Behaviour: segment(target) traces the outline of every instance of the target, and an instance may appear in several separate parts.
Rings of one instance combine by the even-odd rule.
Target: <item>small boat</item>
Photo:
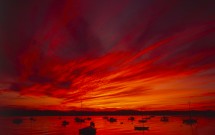
[[[69,122],[65,120],[63,121],[62,122],[62,126],[66,126],[69,125]]]
[[[80,123],[85,122],[85,119],[82,119],[78,117],[77,116],[74,120],[76,121],[74,122]]]
[[[141,126],[136,126],[135,125],[134,130],[149,130],[149,127]]]
[[[128,120],[133,121],[136,119],[133,117],[129,117]]]
[[[90,121],[91,119],[92,118],[88,117],[84,119]]]
[[[145,119],[140,119],[142,120],[138,120],[138,122],[143,123],[147,122],[147,120]]]
[[[36,121],[36,119],[34,117],[30,117],[29,120],[32,121]]]
[[[197,123],[197,120],[193,119],[192,120],[192,116],[190,106],[190,101],[189,104],[189,118],[187,119],[185,119],[184,118],[183,123],[188,125],[192,125]]]
[[[197,123],[197,120],[190,118],[188,119],[183,120],[183,123],[188,125],[192,125]]]
[[[80,129],[79,130],[79,135],[96,135],[96,130],[94,122],[90,122],[90,126]]]
[[[18,125],[19,124],[23,123],[23,119],[17,118],[18,119],[13,119],[12,123],[13,121],[13,123]]]
[[[110,122],[116,122],[117,120],[118,119],[112,117],[107,120]]]
[[[161,117],[160,121],[164,122],[168,122],[169,120],[169,118],[165,116]]]

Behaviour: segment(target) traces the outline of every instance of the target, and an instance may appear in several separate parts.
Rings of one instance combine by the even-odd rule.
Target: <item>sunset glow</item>
[[[128,109],[153,110],[187,110],[188,106],[188,102],[191,102],[191,108],[198,110],[215,110],[215,25],[213,4],[203,4],[200,2],[193,3],[185,1],[176,0],[169,2],[158,1],[130,0],[108,1],[90,0],[64,0],[60,1],[54,0],[36,1],[14,4],[5,2],[4,5],[9,7],[4,11],[6,16],[1,26],[0,55],[0,107],[54,110],[74,110],[87,109],[91,110]]]

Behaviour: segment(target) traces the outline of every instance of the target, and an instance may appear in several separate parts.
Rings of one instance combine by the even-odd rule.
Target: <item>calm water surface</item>
[[[192,126],[183,124],[181,119],[187,118],[182,116],[169,116],[169,122],[160,122],[160,116],[156,116],[148,120],[144,125],[144,126],[150,126],[148,131],[135,131],[133,126],[143,126],[142,124],[137,121],[143,117],[141,116],[135,116],[135,121],[133,122],[129,121],[128,118],[130,116],[110,116],[118,119],[116,123],[111,123],[106,120],[104,120],[102,116],[90,116],[95,123],[97,130],[97,135],[155,135],[215,135],[215,117],[196,117],[198,123]],[[12,120],[17,117],[0,117],[0,135],[78,135],[78,130],[84,127],[89,126],[90,121],[86,121],[85,123],[76,123],[74,120],[75,116],[65,116],[61,117],[61,119],[57,116],[38,116],[34,117],[37,121],[30,121],[29,117],[18,117],[23,119],[23,123],[17,125],[12,123]],[[69,126],[63,127],[61,124],[64,119],[70,122]],[[84,115],[79,118],[86,118]],[[147,116],[142,116],[145,117]]]

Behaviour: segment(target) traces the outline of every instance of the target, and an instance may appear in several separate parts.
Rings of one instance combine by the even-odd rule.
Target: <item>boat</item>
[[[143,123],[147,122],[147,120],[145,119],[140,119],[142,120],[138,120],[138,122]]]
[[[190,107],[190,101],[189,104],[189,118],[187,119],[185,119],[184,118],[183,123],[188,125],[192,125],[197,123],[197,120],[192,118]]]
[[[117,120],[118,119],[112,117],[107,120],[110,122],[116,122]]]
[[[13,119],[12,123],[13,121],[13,123],[18,125],[22,123],[23,123],[23,119],[17,118],[18,119]]]
[[[36,121],[36,119],[34,117],[30,117],[29,120],[32,121]]]
[[[80,129],[79,130],[79,135],[96,135],[96,130],[94,122],[90,122],[90,126]]]
[[[149,127],[141,126],[136,126],[135,125],[134,130],[149,130]]]
[[[133,121],[136,119],[132,116],[133,117],[129,117],[128,120]]]
[[[85,119],[82,119],[78,117],[77,116],[74,120],[76,121],[74,122],[81,123],[85,122]]]
[[[66,126],[69,125],[69,122],[65,120],[63,121],[62,122],[62,126]]]
[[[91,119],[92,118],[88,117],[84,119],[90,121]]]
[[[188,125],[192,125],[197,123],[197,120],[190,118],[188,119],[183,120],[183,123]]]
[[[168,122],[169,120],[169,118],[165,116],[161,117],[160,121],[164,122]]]

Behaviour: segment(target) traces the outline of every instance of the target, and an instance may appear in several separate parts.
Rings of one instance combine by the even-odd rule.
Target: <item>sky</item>
[[[203,1],[199,0],[195,1],[179,0],[59,0],[0,0],[0,108],[14,108],[48,110],[78,110],[82,109],[91,110],[108,110],[127,109],[150,110],[188,110],[188,103],[191,103],[191,109],[200,110],[215,110],[215,14],[214,1],[207,0]]]

